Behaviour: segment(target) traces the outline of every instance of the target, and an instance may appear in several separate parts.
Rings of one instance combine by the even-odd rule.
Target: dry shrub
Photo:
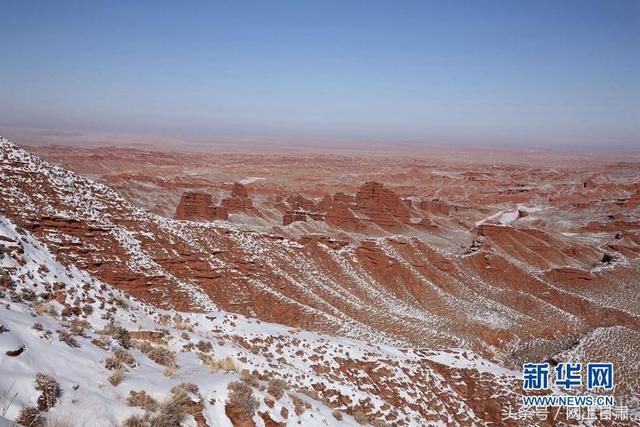
[[[114,369],[112,374],[108,377],[108,381],[115,387],[121,383],[124,377],[125,373],[125,369],[121,365],[121,367]]]
[[[38,331],[43,331],[44,329],[43,324],[39,322],[37,322],[33,324],[32,329]]]
[[[80,346],[73,334],[69,331],[65,329],[59,329],[58,331],[57,329],[58,335],[58,339],[63,342],[64,342],[69,346],[75,348],[79,348]]]
[[[171,389],[171,393],[174,394],[185,393],[189,393],[199,398],[201,398],[199,388],[196,384],[184,382],[180,384],[175,386]]]
[[[89,328],[90,327],[90,323],[86,320],[82,319],[77,319],[77,318],[70,321],[70,328],[71,332],[73,335],[84,336],[85,329]]]
[[[165,366],[163,370],[163,376],[167,377],[168,378],[172,378],[175,376],[177,368],[176,365],[168,365],[170,366]]]
[[[300,398],[299,397],[292,394],[288,394],[294,404],[294,408],[296,415],[300,416],[301,415],[305,412],[306,408],[304,407],[306,406],[304,401]]]
[[[332,415],[336,420],[341,421],[343,420],[343,418],[342,414],[338,411],[334,411],[333,410]]]
[[[131,338],[128,330],[119,325],[112,321],[106,325],[104,329],[98,332],[103,335],[107,335],[112,337],[119,342],[120,345],[126,349],[131,348]]]
[[[123,421],[122,426],[123,427],[149,427],[149,425],[145,417],[144,416],[136,415],[132,415]]]
[[[200,352],[207,353],[211,352],[213,348],[211,342],[200,340],[196,345],[196,347]]]
[[[38,303],[34,303],[32,306],[34,313],[41,316],[45,314],[49,314],[50,316],[55,318],[58,314],[55,308],[52,303],[48,302],[40,302]]]
[[[129,305],[126,299],[122,296],[118,296],[114,298],[113,303],[119,307],[123,309],[128,309],[129,307]]]
[[[177,313],[173,318],[174,322],[174,327],[179,330],[187,330],[191,332],[193,331],[193,326],[190,319],[188,318],[183,318],[181,314]]]
[[[284,392],[288,387],[288,384],[284,381],[280,379],[274,379],[269,381],[267,389],[267,392],[273,396],[277,399],[283,398]]]
[[[369,420],[367,415],[362,410],[358,410],[353,413],[353,417],[355,421],[362,425],[365,425],[369,423]]]
[[[208,365],[213,372],[221,370],[226,371],[238,371],[238,366],[232,357],[228,356],[222,359],[216,359],[208,354],[202,353],[197,353],[198,356],[202,363]]]
[[[139,407],[147,411],[153,412],[157,410],[159,405],[156,399],[147,394],[146,391],[142,390],[138,392],[131,390],[127,399],[128,405],[135,407]]]
[[[119,348],[114,351],[113,355],[105,360],[105,367],[110,370],[122,368],[125,368],[125,365],[131,367],[135,367],[136,365],[135,359],[133,357],[129,352],[121,348]]]
[[[252,387],[256,388],[260,388],[260,384],[254,374],[248,370],[243,370],[241,373],[241,380]]]
[[[148,341],[144,340],[133,340],[132,342],[132,346],[137,349],[146,354],[147,353],[151,350],[153,349],[153,345]]]
[[[37,401],[37,408],[41,411],[47,411],[55,406],[56,403],[62,394],[62,391],[58,382],[53,377],[40,373],[38,373],[35,378],[35,389],[41,391],[41,393]]]
[[[163,366],[168,367],[176,367],[176,353],[169,349],[165,347],[157,346],[152,346],[152,348],[146,353],[147,357],[156,363]]]
[[[110,347],[109,340],[104,337],[98,337],[100,338],[95,338],[91,340],[91,343],[104,350],[108,350]]]
[[[151,420],[151,426],[156,427],[172,427],[179,426],[189,414],[189,408],[191,401],[190,397],[186,393],[182,392],[171,395],[172,397],[162,402],[155,416]]]
[[[41,416],[41,411],[34,407],[23,407],[20,411],[17,418],[16,417],[15,423],[28,427],[40,427],[44,426],[45,419]]]
[[[127,418],[122,425],[124,427],[175,427],[180,425],[189,414],[189,408],[192,401],[186,393],[180,392],[173,395],[156,406],[155,410],[146,410],[144,416],[136,415]]]
[[[228,396],[228,403],[240,409],[244,415],[250,418],[254,415],[259,406],[259,402],[253,395],[253,390],[251,386],[241,381],[235,381],[228,384],[229,395]]]
[[[105,367],[108,369],[115,369],[124,368],[125,365],[131,367],[136,367],[136,362],[133,356],[128,351],[121,347],[119,347],[114,351],[113,355],[105,360]]]

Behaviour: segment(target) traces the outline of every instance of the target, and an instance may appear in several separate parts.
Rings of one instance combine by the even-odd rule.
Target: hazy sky
[[[298,137],[370,138],[435,142],[490,142],[514,144],[603,144],[612,146],[640,144],[640,0],[574,1],[335,1],[170,1],[0,1],[0,126],[49,128],[117,132],[173,133],[187,135],[288,135]]]

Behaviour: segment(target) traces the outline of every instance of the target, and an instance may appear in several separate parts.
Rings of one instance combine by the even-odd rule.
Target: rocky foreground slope
[[[558,221],[558,208],[531,206],[512,194],[514,206],[473,221],[460,219],[465,209],[438,199],[407,204],[380,183],[365,183],[355,195],[339,194],[313,201],[298,197],[281,200],[280,213],[299,215],[281,227],[258,227],[217,220],[192,197],[199,221],[169,219],[138,208],[109,187],[50,164],[3,139],[0,143],[0,211],[2,215],[3,322],[2,352],[20,352],[1,359],[2,385],[10,401],[5,417],[18,417],[21,407],[38,406],[37,370],[60,374],[61,402],[42,413],[83,420],[78,402],[101,406],[114,424],[146,411],[127,404],[129,393],[145,390],[157,401],[182,395],[175,385],[190,384],[187,422],[212,425],[339,424],[366,420],[411,425],[438,423],[468,425],[502,421],[501,412],[519,397],[518,369],[523,361],[587,359],[595,353],[617,365],[617,397],[632,406],[638,404],[640,333],[640,224],[638,220],[637,181],[618,185],[612,190],[623,194],[595,205],[587,183],[584,194],[556,191],[554,203],[586,203],[597,220],[581,221],[569,210],[562,220],[568,224],[560,232],[547,224]],[[238,185],[220,208],[268,218]],[[236,387],[249,407],[230,397],[227,385],[236,381],[245,385]],[[146,404],[147,417],[160,416],[162,404]],[[83,369],[57,370],[58,360],[69,360]],[[164,366],[156,353],[174,354]],[[117,351],[122,362],[106,363]],[[109,380],[116,371],[122,371],[120,381]],[[187,206],[179,217],[190,216]],[[58,352],[45,363],[49,351]]]

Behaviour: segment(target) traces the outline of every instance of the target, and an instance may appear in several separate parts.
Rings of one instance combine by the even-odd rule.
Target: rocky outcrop
[[[394,192],[386,188],[382,184],[375,182],[366,182],[357,193],[355,198],[355,202],[359,210],[365,214],[372,222],[384,228],[396,228],[403,223],[409,223],[410,217],[410,212],[408,208]]]
[[[245,212],[249,210],[253,209],[253,202],[249,196],[246,188],[243,184],[239,183],[234,183],[232,191],[231,196],[222,200],[221,205],[226,208],[228,212],[232,213],[239,212]]]
[[[290,209],[283,217],[283,225],[287,225],[297,221],[305,221],[309,219],[320,220],[349,231],[363,231],[373,224],[389,230],[396,230],[403,224],[408,224],[410,219],[410,202],[403,201],[391,190],[384,188],[382,184],[375,182],[368,182],[363,185],[355,196],[347,195],[343,193],[336,193],[333,198],[326,194],[318,204],[299,195],[290,196],[286,201]]]
[[[226,208],[222,206],[214,206],[212,203],[212,196],[209,194],[201,192],[185,192],[182,196],[178,205],[176,208],[175,218],[182,220],[189,220],[208,221],[218,219],[228,219],[228,212]]]
[[[423,200],[418,203],[418,208],[424,211],[437,215],[449,216],[451,208],[449,204],[439,199],[435,199],[431,200]]]

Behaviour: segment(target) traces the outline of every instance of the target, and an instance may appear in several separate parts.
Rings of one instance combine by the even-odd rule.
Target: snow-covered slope
[[[439,373],[439,369],[455,370],[508,396],[517,374],[464,350],[436,351],[402,349],[294,330],[220,311],[213,313],[178,313],[155,308],[136,300],[74,267],[62,267],[39,241],[4,217],[0,217],[1,267],[10,276],[4,278],[0,311],[3,332],[0,336],[0,353],[21,352],[18,356],[0,358],[0,386],[6,418],[15,419],[23,407],[37,406],[40,392],[35,388],[35,375],[44,374],[56,379],[61,389],[61,398],[42,416],[54,419],[72,419],[75,425],[117,425],[129,416],[144,412],[126,403],[130,392],[143,390],[159,402],[171,395],[171,389],[183,383],[197,384],[200,395],[190,396],[202,406],[199,413],[210,426],[232,425],[224,410],[229,407],[228,384],[239,380],[249,384],[259,404],[253,419],[260,426],[263,422],[260,413],[276,422],[307,425],[357,425],[350,415],[393,420],[409,425],[421,425],[428,419],[464,424],[481,421],[448,380]],[[126,329],[133,338],[127,350],[136,362],[126,368],[122,379],[116,386],[108,381],[115,371],[107,369],[105,362],[122,346],[117,337],[100,333],[114,324]],[[140,349],[148,338],[153,344],[176,354],[175,367],[170,369],[153,361]],[[275,379],[282,380],[283,394],[279,399],[268,392]],[[319,397],[318,390],[333,392],[332,397]],[[195,417],[189,416],[185,425],[196,425]],[[380,395],[380,387],[398,388]],[[393,406],[384,398],[393,396]]]

